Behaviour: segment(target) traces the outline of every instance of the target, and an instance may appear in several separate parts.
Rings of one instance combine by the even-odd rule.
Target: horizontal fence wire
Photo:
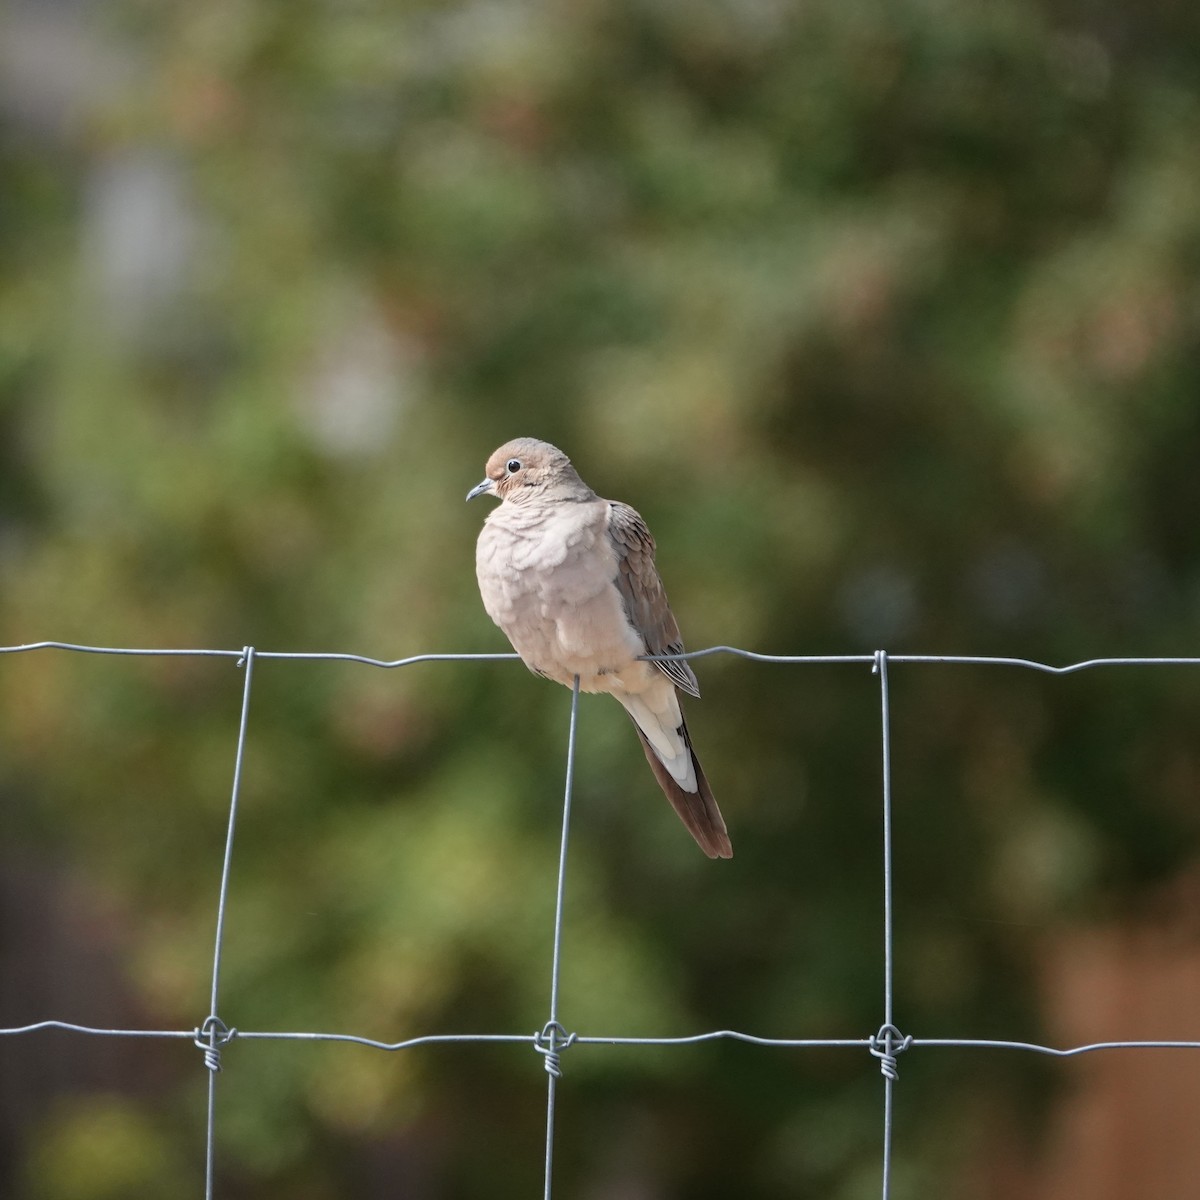
[[[1101,668],[1200,666],[1200,657],[1103,657],[1058,666],[1020,657],[906,654],[780,655],[721,645],[683,654],[645,657],[650,661],[678,661],[725,655],[775,665],[855,665],[869,667],[878,680],[880,701],[883,888],[883,997],[881,1026],[875,1033],[857,1038],[773,1038],[727,1028],[680,1036],[601,1035],[568,1031],[559,1020],[558,1002],[563,948],[562,938],[580,688],[578,677],[571,693],[547,1021],[532,1033],[468,1033],[423,1035],[392,1042],[341,1032],[241,1030],[226,1024],[218,1014],[228,894],[255,663],[261,660],[355,663],[388,670],[422,663],[514,661],[515,653],[427,653],[392,660],[341,652],[302,652],[207,648],[126,648],[45,641],[0,647],[0,655],[52,651],[111,656],[215,658],[232,659],[243,672],[242,701],[236,739],[227,830],[218,891],[209,1013],[191,1030],[111,1029],[51,1019],[0,1029],[0,1038],[54,1031],[97,1037],[191,1040],[200,1051],[208,1076],[204,1196],[213,1200],[215,1183],[217,1076],[222,1069],[221,1050],[233,1040],[346,1043],[389,1052],[447,1044],[503,1043],[528,1045],[540,1055],[547,1075],[546,1141],[543,1195],[551,1200],[557,1085],[563,1074],[562,1056],[572,1045],[679,1047],[726,1041],[771,1048],[845,1048],[865,1050],[878,1061],[884,1087],[881,1197],[890,1200],[893,1090],[899,1078],[898,1055],[916,1048],[1006,1050],[1063,1058],[1116,1050],[1200,1050],[1200,1040],[1117,1040],[1062,1047],[1016,1040],[923,1037],[902,1033],[893,1020],[893,982],[892,787],[889,667],[895,664],[1006,667],[1063,676]]]

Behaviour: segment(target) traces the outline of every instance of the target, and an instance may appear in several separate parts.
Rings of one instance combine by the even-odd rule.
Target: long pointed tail
[[[690,756],[697,788],[695,792],[684,790],[660,759],[646,735],[634,719],[634,724],[647,759],[663,792],[701,849],[711,858],[731,858],[733,852],[725,824],[708,782],[692,747],[687,726],[681,715],[678,731]]]

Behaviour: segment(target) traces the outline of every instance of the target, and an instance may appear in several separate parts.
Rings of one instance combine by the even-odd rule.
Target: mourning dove
[[[681,655],[683,643],[654,562],[655,542],[640,515],[630,506],[598,497],[580,478],[567,456],[553,445],[531,438],[519,438],[502,445],[488,460],[485,478],[467,494],[467,500],[486,494],[502,501],[487,517],[477,543],[476,573],[484,607],[531,671],[570,687],[578,675],[582,692],[608,692],[622,704],[634,722],[648,760],[664,793],[703,851],[714,859],[733,856],[726,826],[693,749],[676,690],[700,697],[697,679],[685,660],[644,662],[641,655]]]

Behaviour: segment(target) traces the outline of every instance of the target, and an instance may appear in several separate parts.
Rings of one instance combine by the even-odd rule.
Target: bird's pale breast
[[[477,576],[485,608],[529,667],[570,687],[577,673],[584,691],[640,692],[650,683],[654,668],[637,660],[645,650],[640,638],[630,625],[614,580],[618,571],[617,555],[593,503],[559,505],[539,510],[501,507],[490,514],[477,542]]]

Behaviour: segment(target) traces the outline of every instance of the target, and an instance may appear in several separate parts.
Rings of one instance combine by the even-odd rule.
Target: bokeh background
[[[1200,650],[1200,9],[1179,0],[466,0],[7,1],[0,26],[0,641],[347,651],[380,656],[506,648],[475,593],[472,550],[484,503],[461,503],[497,443],[527,433],[561,444],[595,488],[643,511],[690,649],[723,642],[776,653],[914,652],[1007,654],[1053,661]],[[530,1032],[544,1023],[568,696],[510,663],[406,667],[258,663],[230,901],[221,1016],[242,1029],[309,1029],[399,1039],[429,1032]],[[1061,679],[1000,669],[894,667],[898,1023],[909,1034],[1026,1039],[1196,1038],[1200,673],[1118,669]],[[578,1032],[658,1035],[729,1027],[776,1037],[866,1037],[883,1016],[877,688],[866,667],[782,668],[711,657],[689,719],[737,847],[730,864],[704,860],[661,799],[623,714],[605,698],[583,698],[563,977],[562,1019]],[[102,1026],[187,1029],[203,1020],[242,678],[229,660],[98,659],[41,651],[0,660],[0,1026],[54,1018]],[[234,1042],[218,1085],[217,1156],[222,1197],[434,1199],[539,1195],[546,1077],[526,1047],[424,1049],[393,1055],[353,1047]],[[869,1055],[714,1045],[682,1050],[571,1049],[560,1094],[557,1186],[582,1200],[852,1199],[878,1195],[882,1086]],[[901,1060],[893,1197],[1173,1199],[1195,1193],[1196,1063],[1184,1054],[1071,1060],[931,1050]],[[205,1070],[194,1047],[43,1034],[0,1039],[0,1194],[22,1200],[195,1197],[202,1185]]]

